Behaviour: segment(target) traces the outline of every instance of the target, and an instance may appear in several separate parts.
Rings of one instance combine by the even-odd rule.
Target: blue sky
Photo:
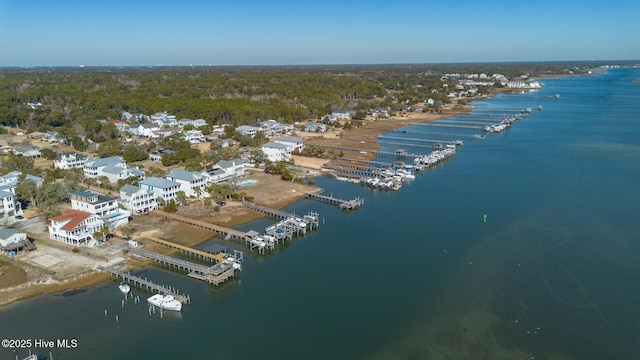
[[[420,63],[584,60],[623,60],[640,59],[640,0],[595,1],[527,0],[392,1],[333,1],[185,0],[181,1],[113,0],[90,1],[0,0],[0,66],[32,65],[73,66],[83,64],[88,66],[135,65],[253,65]]]

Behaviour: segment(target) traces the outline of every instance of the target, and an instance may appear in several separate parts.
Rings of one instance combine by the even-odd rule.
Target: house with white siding
[[[27,237],[26,233],[18,231],[14,229],[10,228],[0,228],[0,254],[6,254],[4,255],[14,256],[18,253],[27,248],[31,248],[31,244]]]
[[[68,170],[78,168],[83,168],[88,159],[87,156],[82,155],[77,153],[69,152],[62,153],[54,159],[54,169],[61,169]]]
[[[345,110],[340,109],[332,112],[332,117],[334,117],[338,119],[349,120],[351,119],[351,115],[350,112]]]
[[[50,239],[77,246],[93,239],[93,234],[101,230],[104,223],[98,215],[83,211],[71,209],[66,209],[62,215],[49,219],[48,228]]]
[[[103,176],[103,169],[108,166],[114,166],[122,168],[126,168],[126,162],[119,156],[114,156],[112,157],[103,158],[95,159],[88,159],[85,163],[83,170],[85,177],[92,178],[98,178]]]
[[[140,214],[158,209],[158,205],[155,193],[153,191],[127,184],[120,189],[120,196],[119,203],[133,214]]]
[[[146,176],[145,172],[136,168],[123,168],[115,166],[107,166],[102,170],[103,176],[107,177],[107,178],[110,183],[116,184],[119,180],[123,180],[127,179],[131,177],[135,177],[139,180],[145,180]]]
[[[209,170],[206,173],[208,178],[208,182],[216,184],[232,179],[237,179],[245,177],[245,165],[244,160],[240,159],[234,159],[229,161],[223,160],[220,161]]]
[[[165,178],[180,184],[180,191],[183,191],[187,197],[207,197],[209,194],[204,190],[208,181],[207,177],[201,173],[175,169],[165,176]]]
[[[139,182],[138,185],[140,188],[152,191],[155,195],[156,198],[161,198],[165,203],[172,199],[176,199],[177,193],[180,189],[180,183],[167,179],[160,178],[156,177],[149,177]]]
[[[20,146],[15,148],[14,148],[13,152],[15,155],[19,155],[30,158],[39,158],[42,156],[40,147],[30,146]]]
[[[72,209],[87,212],[99,216],[102,220],[104,224],[108,225],[110,229],[115,229],[128,223],[128,218],[130,214],[128,211],[120,209],[117,199],[107,196],[89,191],[70,192],[71,205]]]
[[[304,149],[304,144],[302,140],[296,137],[287,135],[283,135],[285,136],[281,136],[274,139],[274,142],[286,145],[288,148],[290,152],[301,151]]]
[[[284,161],[289,161],[291,158],[291,152],[288,146],[281,143],[275,142],[269,142],[262,145],[261,150],[269,160],[273,162]]]

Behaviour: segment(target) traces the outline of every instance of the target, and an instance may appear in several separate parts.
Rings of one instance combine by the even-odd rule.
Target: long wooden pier
[[[178,244],[149,235],[154,231],[144,231],[146,232],[141,232],[138,238],[143,238],[154,242],[171,248],[180,250],[180,252],[187,255],[198,259],[212,261],[216,262],[220,262],[225,260],[225,254],[221,253],[215,254],[211,254],[203,251]]]
[[[421,156],[420,154],[414,154],[403,152],[398,152],[378,151],[362,149],[349,147],[340,146],[324,145],[315,145],[317,146],[329,149],[342,150],[347,151],[351,151],[361,153],[371,153],[379,157],[402,158],[415,158]]]
[[[390,136],[381,135],[376,138],[385,141],[390,140],[407,141],[419,143],[426,143],[431,144],[440,143],[453,144],[454,142],[455,141],[447,140],[436,140],[432,139],[414,138],[413,138]],[[433,145],[429,145],[430,148]]]
[[[232,263],[228,262],[221,262],[209,267],[204,265],[198,264],[185,260],[174,257],[159,254],[137,248],[130,248],[129,251],[134,254],[151,259],[163,265],[164,265],[188,272],[188,276],[205,281],[213,285],[217,285],[234,276],[235,270]]]
[[[414,135],[430,135],[428,136],[437,135],[455,137],[459,138],[460,137],[468,137],[472,138],[478,135],[469,134],[447,133],[431,131],[432,132],[426,131],[420,131],[404,130],[395,129],[389,131],[393,133],[398,133]]]
[[[172,295],[175,299],[184,304],[190,303],[190,296],[185,294],[181,294],[174,288],[154,283],[145,278],[144,279],[135,275],[114,269],[110,267],[105,267],[99,266],[98,269],[109,273],[115,276],[116,280],[128,283],[129,284],[153,293],[158,293],[166,295]]]
[[[306,192],[304,194],[313,199],[329,203],[334,205],[338,205],[342,210],[349,210],[356,209],[364,204],[364,199],[358,197],[354,199],[350,200],[345,200],[336,198],[332,196],[327,196]]]
[[[438,123],[434,121],[435,122],[419,123],[415,123],[411,125],[423,126],[442,127],[454,128],[471,129],[482,129],[482,126],[461,125],[448,124],[442,123],[438,124]]]
[[[198,227],[209,230],[216,233],[221,237],[227,240],[231,239],[238,240],[245,242],[247,241],[246,234],[241,231],[213,224],[207,222],[186,217],[158,210],[154,210],[152,213],[160,216],[192,225]]]
[[[268,208],[251,203],[244,202],[243,205],[245,207],[265,214],[268,216],[274,217],[280,219],[295,217],[296,215],[292,213],[288,213],[280,210]]]

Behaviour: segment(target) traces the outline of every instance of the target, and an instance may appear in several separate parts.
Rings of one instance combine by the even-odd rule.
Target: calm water
[[[152,267],[141,275],[174,286],[191,295],[192,303],[181,312],[149,317],[146,305],[121,305],[116,283],[106,283],[78,294],[44,296],[0,309],[0,334],[4,338],[77,338],[77,349],[35,349],[44,357],[51,351],[55,359],[118,359],[122,358],[167,359],[194,357],[217,359],[532,359],[640,359],[640,220],[640,82],[640,69],[615,69],[606,75],[548,80],[544,89],[520,95],[502,95],[477,103],[476,116],[533,106],[533,113],[502,134],[487,134],[485,141],[468,138],[453,159],[421,175],[398,192],[382,192],[325,178],[316,179],[319,186],[343,198],[365,196],[366,206],[352,213],[341,213],[336,207],[304,200],[286,209],[300,214],[315,209],[324,220],[321,229],[265,257],[245,251],[245,263],[240,278],[217,289],[179,274]],[[482,131],[446,128],[437,131],[470,135]],[[261,230],[272,221],[262,220],[241,228]],[[413,125],[406,130],[436,132],[435,128]],[[14,352],[0,349],[0,359],[15,359]]]

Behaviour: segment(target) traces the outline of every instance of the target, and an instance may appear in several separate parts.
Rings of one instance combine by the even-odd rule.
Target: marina
[[[358,208],[364,204],[364,199],[357,197],[353,199],[349,200],[345,200],[333,197],[332,195],[330,196],[321,195],[308,192],[304,194],[313,199],[339,206],[341,210],[353,210]]]

